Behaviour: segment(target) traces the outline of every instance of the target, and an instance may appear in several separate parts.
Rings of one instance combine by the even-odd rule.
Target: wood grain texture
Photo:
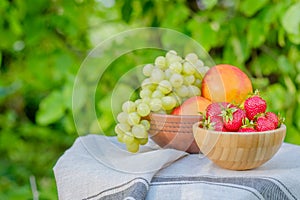
[[[256,168],[271,159],[280,147],[284,139],[286,132],[286,127],[287,126],[283,125],[279,128],[275,130],[262,132],[243,133],[233,132],[225,132],[213,131],[200,128],[198,123],[193,125],[193,131],[196,143],[197,143],[201,152],[205,155],[212,161],[219,166],[223,168],[234,170],[244,170]]]
[[[149,116],[150,124],[150,129],[148,132],[152,140],[156,143],[163,148],[171,148],[188,152],[189,153],[199,153],[199,149],[194,139],[193,132],[193,125],[201,120],[201,115],[168,115],[151,113]]]

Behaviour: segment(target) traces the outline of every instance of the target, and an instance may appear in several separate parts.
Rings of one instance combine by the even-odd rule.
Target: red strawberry
[[[226,102],[215,102],[217,103],[213,103],[209,105],[206,109],[206,118],[210,117],[214,117],[219,116],[220,119],[222,119],[221,115],[222,111],[222,110],[226,109],[226,107],[230,104]]]
[[[231,106],[231,107],[226,109],[225,112],[221,113],[223,114],[223,118],[224,126],[227,130],[232,131],[238,131],[242,125],[244,120],[246,116],[245,111],[235,106]]]
[[[268,112],[265,114],[266,118],[267,118],[273,122],[276,129],[279,125],[280,119],[279,118],[275,113],[271,112]]]
[[[216,131],[221,131],[225,132],[229,131],[225,128],[222,118],[221,118],[218,116],[214,116],[210,117],[210,122],[212,129]]]
[[[208,119],[203,118],[200,122],[199,127],[201,128],[210,129],[208,130],[222,131],[226,131],[226,130],[223,124],[222,118],[221,118],[218,116],[214,116],[210,117],[206,118]]]
[[[242,127],[237,131],[240,132],[256,132],[256,130],[252,127]]]
[[[259,131],[263,131],[274,130],[276,128],[273,122],[272,120],[271,122],[271,120],[264,116],[261,116],[257,118],[256,123],[256,130]]]
[[[266,101],[259,96],[257,95],[250,97],[245,100],[244,104],[244,108],[246,112],[246,115],[249,120],[253,120],[257,114],[258,115],[260,113],[265,113],[267,106]]]

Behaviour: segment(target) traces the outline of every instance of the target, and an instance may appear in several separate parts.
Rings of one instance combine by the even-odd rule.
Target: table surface
[[[272,159],[263,165],[253,170],[241,171],[235,171],[223,169],[215,165],[209,160],[201,154],[187,154],[183,152],[170,149],[156,149],[152,146],[147,146],[143,148],[141,153],[135,154],[131,154],[123,150],[124,146],[120,145],[115,138],[96,135],[89,135],[78,138],[70,149],[67,150],[59,159],[54,167],[54,171],[59,195],[59,199],[173,199],[256,199],[300,199],[300,146],[284,143]]]

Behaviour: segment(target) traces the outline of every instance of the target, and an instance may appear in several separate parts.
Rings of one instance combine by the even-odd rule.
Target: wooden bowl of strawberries
[[[266,112],[267,105],[265,100],[255,93],[254,95],[246,99],[243,104],[243,108],[226,102],[211,103],[207,108],[205,116],[197,123],[193,125],[193,131],[195,140],[201,152],[217,165],[223,168],[234,170],[246,170],[256,168],[262,165],[273,157],[280,147],[285,137],[286,131],[286,126],[282,123],[283,121],[279,116],[272,112]]]

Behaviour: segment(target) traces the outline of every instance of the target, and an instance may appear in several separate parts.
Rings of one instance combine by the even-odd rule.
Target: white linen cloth
[[[200,154],[188,154],[184,152],[171,149],[160,149],[154,143],[150,142],[142,148],[140,153],[134,154],[129,153],[125,150],[124,146],[117,142],[116,138],[97,135],[88,135],[77,138],[72,147],[65,152],[59,159],[54,167],[54,172],[58,191],[59,199],[64,200],[73,199],[110,200],[127,199],[125,200],[156,199],[170,200],[185,199],[191,200],[196,199],[215,200],[226,199],[247,199],[251,200],[260,199],[280,200],[289,199],[295,200],[300,199],[300,146],[293,145],[284,143],[272,159],[260,167],[252,170],[242,171],[233,171],[220,168],[204,157]]]

